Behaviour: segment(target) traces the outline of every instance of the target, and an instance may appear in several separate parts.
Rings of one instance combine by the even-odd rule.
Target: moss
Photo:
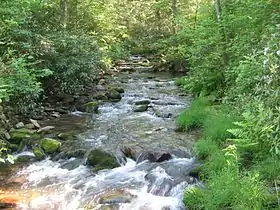
[[[24,139],[31,138],[31,137],[34,133],[35,131],[24,128],[20,128],[22,129],[18,129],[10,132],[11,140],[10,138],[9,142],[17,144],[21,142]]]
[[[86,112],[93,113],[97,113],[98,111],[99,106],[98,102],[94,101],[90,102],[89,102],[85,104],[85,106]]]
[[[56,152],[59,151],[60,147],[61,147],[61,143],[58,141],[54,139],[49,138],[45,138],[40,140],[40,144],[41,148],[48,154],[51,154]]]
[[[93,149],[95,150],[91,150],[87,158],[87,164],[95,167],[96,170],[107,169],[109,169],[114,168],[118,166],[118,164],[115,157],[112,155],[106,152],[99,149]]]
[[[107,96],[109,100],[118,101],[122,100],[121,99],[121,94],[117,91],[113,89],[111,90],[110,90],[106,93],[106,97]]]
[[[46,155],[42,149],[38,147],[34,147],[32,150],[32,151],[34,154],[37,160],[43,160],[46,156]]]

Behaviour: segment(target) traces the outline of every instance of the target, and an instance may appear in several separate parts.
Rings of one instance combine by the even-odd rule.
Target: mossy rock
[[[133,104],[138,105],[146,105],[150,104],[150,100],[146,99],[143,100],[135,101],[135,103]]]
[[[93,166],[98,172],[98,170],[107,169],[111,169],[117,167],[118,165],[116,158],[112,155],[102,150],[98,149],[94,149],[93,151],[92,149],[88,155],[87,160],[87,164]]]
[[[42,149],[38,147],[34,147],[32,150],[32,151],[34,154],[36,158],[36,160],[41,160],[45,159],[46,155]]]
[[[27,155],[24,155],[17,157],[15,161],[17,163],[26,163],[30,162],[34,160],[34,157],[32,156]]]
[[[148,110],[148,105],[147,104],[145,105],[138,105],[134,106],[133,111],[136,112],[144,112]]]
[[[99,106],[98,102],[94,101],[90,102],[89,102],[85,104],[85,108],[86,112],[91,113],[97,113],[98,111]]]
[[[107,96],[109,100],[116,101],[120,101],[121,99],[121,94],[117,91],[113,89],[114,90],[110,90],[106,93],[106,97]]]
[[[98,93],[100,94],[97,94],[93,97],[97,100],[107,100],[108,99],[105,93]]]
[[[35,131],[24,128],[19,129],[15,130],[14,130],[10,132],[11,139],[10,137],[9,142],[17,144],[21,142],[22,140],[26,139],[31,138]]]
[[[43,138],[45,139],[41,139],[39,145],[40,143],[41,148],[48,154],[52,154],[59,151],[61,146],[61,143],[58,141],[54,139],[48,138]]]
[[[19,147],[19,145],[17,144],[8,144],[8,148],[11,152],[15,152],[18,151]]]

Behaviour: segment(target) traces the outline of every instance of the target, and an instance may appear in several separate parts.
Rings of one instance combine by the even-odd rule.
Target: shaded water
[[[175,118],[188,104],[188,97],[180,95],[181,91],[176,87],[168,75],[157,75],[150,73],[135,72],[131,74],[121,74],[117,80],[125,90],[121,101],[117,103],[105,103],[99,108],[100,114],[87,115],[80,113],[76,113],[55,123],[57,128],[65,131],[72,122],[79,126],[84,125],[85,131],[81,132],[76,140],[71,142],[71,148],[90,150],[92,148],[100,148],[113,153],[120,157],[120,151],[124,146],[136,148],[140,151],[145,152],[166,151],[172,153],[172,159],[159,163],[152,163],[147,160],[139,163],[129,158],[125,161],[119,157],[122,166],[109,170],[105,170],[95,173],[92,168],[84,165],[85,159],[74,158],[54,160],[48,159],[34,163],[20,170],[14,177],[24,177],[24,183],[19,191],[24,195],[20,200],[18,209],[52,209],[56,210],[93,209],[159,210],[163,209],[178,210],[185,209],[182,201],[184,188],[198,184],[197,180],[189,175],[190,170],[195,164],[195,159],[191,157],[191,150],[195,134],[178,133],[174,132],[175,125]],[[134,101],[146,99],[151,101],[147,112],[133,112]]]

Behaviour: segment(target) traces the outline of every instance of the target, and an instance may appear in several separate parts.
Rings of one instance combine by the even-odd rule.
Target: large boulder
[[[91,150],[87,157],[87,161],[86,162],[87,164],[92,166],[95,167],[96,170],[109,169],[111,169],[117,167],[118,165],[116,158],[112,155],[111,154],[99,149],[94,149],[92,150]]]
[[[48,138],[43,138],[45,139],[41,139],[39,145],[40,143],[41,148],[43,149],[45,153],[50,154],[52,154],[59,151],[61,146],[61,143],[58,141],[54,139]]]

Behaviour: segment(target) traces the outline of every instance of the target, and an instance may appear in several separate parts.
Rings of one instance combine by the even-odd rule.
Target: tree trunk
[[[216,16],[218,22],[222,21],[221,20],[221,9],[220,0],[215,0],[215,4]]]
[[[199,5],[199,1],[197,0],[196,2],[196,6],[194,20],[194,29],[196,29],[197,20]]]
[[[175,29],[177,28],[176,23],[177,9],[177,0],[172,0],[172,11],[173,25],[173,33],[175,34],[177,30]]]
[[[60,11],[61,9],[60,23],[63,28],[66,29],[67,25],[68,11],[68,0],[60,0]]]

